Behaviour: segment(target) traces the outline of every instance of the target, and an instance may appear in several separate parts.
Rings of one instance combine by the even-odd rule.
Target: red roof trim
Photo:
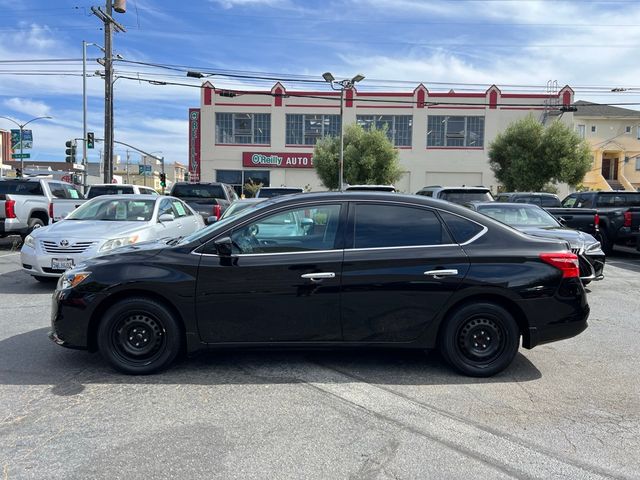
[[[374,92],[361,92],[363,93],[358,92],[356,96],[371,97],[413,97],[413,93],[390,92],[382,92],[378,93]]]
[[[256,103],[235,103],[219,102],[215,102],[216,107],[217,106],[223,106],[244,107],[270,107],[273,106],[269,103],[262,104]]]

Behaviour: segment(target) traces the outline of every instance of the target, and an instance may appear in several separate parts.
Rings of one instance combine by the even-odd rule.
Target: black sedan
[[[62,346],[99,351],[113,367],[128,374],[147,374],[166,368],[182,350],[190,353],[210,347],[395,347],[439,350],[453,367],[467,375],[490,376],[508,367],[522,342],[525,348],[578,335],[586,328],[589,311],[585,290],[579,279],[578,257],[567,249],[565,241],[533,238],[466,208],[431,198],[383,193],[347,192],[292,195],[269,199],[180,240],[164,243],[135,244],[79,265],[63,275],[54,294],[51,339]]]
[[[474,202],[467,205],[472,209],[513,227],[529,235],[548,238],[555,238],[567,241],[570,245],[571,251],[578,256],[580,267],[580,277],[584,284],[588,284],[593,280],[600,280],[604,278],[603,272],[605,263],[605,254],[602,249],[600,242],[590,234],[569,228],[563,225],[554,217],[537,205],[518,203],[478,202]]]

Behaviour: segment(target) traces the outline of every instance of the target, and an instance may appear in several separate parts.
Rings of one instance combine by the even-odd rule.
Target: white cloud
[[[211,0],[226,9],[230,9],[235,7],[254,6],[259,6],[280,7],[288,5],[291,3],[287,0]]]
[[[13,97],[3,102],[4,105],[12,110],[32,117],[45,116],[50,115],[50,108],[46,103],[39,101],[35,101],[28,99]]]

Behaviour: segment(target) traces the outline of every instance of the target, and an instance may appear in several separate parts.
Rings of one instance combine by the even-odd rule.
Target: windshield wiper
[[[171,246],[178,244],[184,237],[185,236],[181,236],[174,238],[167,241],[166,244],[169,245],[173,245]]]

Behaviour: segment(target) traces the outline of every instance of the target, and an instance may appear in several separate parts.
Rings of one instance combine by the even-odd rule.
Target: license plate
[[[63,258],[53,258],[52,261],[52,266],[51,268],[55,270],[66,270],[71,268],[75,265],[73,259]]]

